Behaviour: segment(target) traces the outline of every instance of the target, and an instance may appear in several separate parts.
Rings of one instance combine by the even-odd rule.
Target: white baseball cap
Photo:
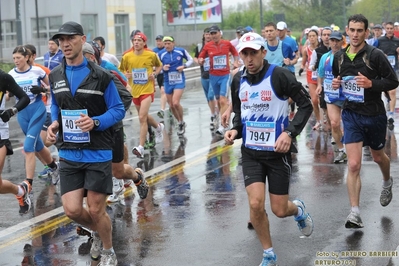
[[[263,37],[256,33],[250,32],[251,33],[246,33],[240,38],[239,43],[237,47],[238,52],[240,52],[244,49],[248,48],[252,49],[257,50],[261,49],[262,46],[265,47],[265,41],[263,38]]]
[[[277,30],[283,30],[287,28],[287,24],[283,21],[281,21],[277,23]]]
[[[395,26],[399,26],[399,22],[395,22],[394,25]]]

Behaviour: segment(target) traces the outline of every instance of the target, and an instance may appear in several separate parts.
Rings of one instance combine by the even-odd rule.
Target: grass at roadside
[[[0,62],[0,69],[7,73],[14,67],[14,64],[10,63],[8,63]]]

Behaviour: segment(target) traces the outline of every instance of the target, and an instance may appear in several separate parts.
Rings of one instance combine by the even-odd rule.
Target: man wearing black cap
[[[59,48],[59,44],[58,40],[49,39],[48,44],[48,52],[43,56],[44,58],[44,64],[47,68],[51,70],[57,66],[61,63],[63,58],[63,54],[61,50]]]
[[[201,82],[206,98],[211,113],[210,122],[210,129],[214,131],[216,124],[216,120],[217,116],[216,109],[216,103],[214,93],[209,80],[209,72],[210,66],[209,61],[209,57],[205,57],[205,63],[200,67],[201,75]],[[205,28],[203,33],[202,42],[197,44],[195,51],[194,58],[194,62],[199,63],[198,58],[199,54],[202,50],[205,44],[211,41],[211,36],[209,33],[209,28]]]
[[[92,259],[96,260],[101,256],[101,265],[117,265],[117,260],[112,244],[112,231],[110,219],[105,210],[106,194],[112,194],[112,126],[123,119],[125,111],[117,90],[110,74],[92,62],[87,61],[82,52],[82,48],[86,40],[82,26],[75,22],[70,21],[63,24],[53,38],[59,40],[60,46],[64,54],[64,59],[60,65],[53,69],[49,77],[52,90],[52,104],[51,108],[52,124],[48,127],[47,136],[48,140],[59,143],[61,194],[65,214],[74,221],[93,230],[93,243],[90,251]],[[83,197],[87,195],[87,208],[83,207]],[[103,250],[101,253],[101,241],[103,245]]]
[[[210,83],[214,92],[217,102],[218,100],[219,111],[221,115],[228,109],[228,91],[230,80],[230,62],[229,58],[230,54],[234,56],[234,68],[238,68],[238,54],[236,48],[228,41],[222,39],[220,29],[216,24],[210,27],[209,33],[211,34],[212,40],[204,46],[198,57],[198,61],[200,65],[203,65],[206,57],[209,57],[210,67],[209,74],[210,72]],[[225,129],[221,124],[216,132],[216,133],[222,136],[224,135]]]
[[[237,46],[242,35],[241,33],[244,28],[245,27],[239,26],[236,29],[236,38],[230,41],[233,46],[235,47]]]

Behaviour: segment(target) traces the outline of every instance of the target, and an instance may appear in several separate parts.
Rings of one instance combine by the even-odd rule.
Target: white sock
[[[356,213],[359,214],[360,214],[360,211],[359,206],[352,206],[351,211]]]
[[[25,194],[25,190],[21,187],[23,186],[18,185],[18,192],[16,196],[20,197],[24,195]]]
[[[298,212],[297,215],[293,216],[296,218],[301,217],[303,215],[303,211],[302,208],[298,207],[296,208],[298,208]]]
[[[388,181],[383,180],[383,187],[389,187],[392,183],[391,177]]]

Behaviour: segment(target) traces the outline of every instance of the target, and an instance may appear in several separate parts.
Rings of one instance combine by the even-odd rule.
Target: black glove
[[[299,75],[300,77],[303,72],[304,71],[303,68],[300,68],[298,73]]]
[[[13,110],[11,108],[9,109],[4,110],[0,115],[0,119],[1,118],[3,122],[8,122],[10,119],[14,114]]]
[[[33,85],[30,90],[33,94],[39,94],[43,92],[46,92],[46,89],[45,88],[34,85]]]

